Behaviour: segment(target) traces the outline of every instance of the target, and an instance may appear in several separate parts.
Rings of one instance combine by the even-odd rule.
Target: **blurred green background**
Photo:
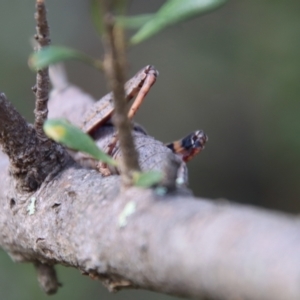
[[[214,199],[223,198],[289,212],[296,214],[300,211],[300,138],[300,55],[300,0],[250,0],[246,1],[232,0],[220,9],[210,14],[170,28],[129,51],[129,77],[146,64],[154,64],[160,72],[158,80],[135,119],[146,127],[150,135],[166,142],[179,138],[196,129],[203,129],[210,139],[204,152],[189,163],[190,185],[196,195]],[[34,0],[17,1],[1,0],[0,9],[1,28],[0,33],[0,88],[29,121],[33,120],[34,99],[31,89],[35,81],[35,77],[26,64],[31,50],[29,39],[34,33]],[[79,49],[93,56],[102,56],[102,48],[89,16],[89,1],[79,0],[47,1],[53,45],[64,45]],[[82,276],[75,270],[58,267],[59,275],[64,287],[51,299],[145,299],[170,298],[149,292],[133,291],[110,295],[100,284]],[[0,252],[0,299],[47,299],[39,289],[32,265],[14,264],[5,253]],[[106,93],[106,86],[102,74],[80,63],[70,61],[67,65],[70,80],[97,98]],[[156,11],[164,1],[160,0],[137,0],[132,2],[129,13],[136,14]]]

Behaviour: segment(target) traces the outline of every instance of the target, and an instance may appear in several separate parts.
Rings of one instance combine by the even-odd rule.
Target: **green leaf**
[[[159,183],[163,179],[163,175],[162,173],[158,171],[152,170],[153,171],[141,172],[135,172],[133,175],[133,184],[138,187],[147,188],[155,185]]]
[[[131,44],[137,44],[145,40],[166,27],[173,24],[178,23],[183,21],[200,15],[209,12],[214,9],[218,8],[218,7],[223,4],[228,0],[168,0],[157,12],[152,19],[147,22],[131,39]]]
[[[91,17],[96,30],[100,36],[102,36],[104,32],[103,13],[99,0],[91,0],[91,5],[90,9],[91,13]]]
[[[123,27],[129,29],[137,29],[141,27],[153,18],[155,14],[141,14],[143,15],[131,16],[118,16],[116,17],[117,23],[118,24]]]
[[[47,136],[60,143],[72,149],[89,154],[96,159],[108,164],[115,166],[117,166],[117,162],[105,153],[99,149],[91,137],[83,132],[78,128],[67,121],[62,119],[51,119],[46,121],[43,128]]]
[[[103,68],[102,67],[102,63],[88,56],[87,55],[76,50],[64,47],[54,46],[49,46],[44,48],[39,51],[32,54],[29,59],[29,66],[35,70],[42,69],[48,66],[62,61],[69,60],[78,60],[92,65],[99,69]]]

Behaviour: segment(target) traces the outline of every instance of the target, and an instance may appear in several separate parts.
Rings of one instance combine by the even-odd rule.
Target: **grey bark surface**
[[[35,204],[35,212],[30,216],[28,209],[33,195],[23,202],[16,199],[13,205],[9,189],[9,178],[2,168],[1,177],[0,245],[17,261],[38,261],[48,264],[61,264],[74,267],[94,278],[98,278],[111,290],[126,287],[134,287],[201,299],[299,299],[300,291],[299,281],[300,275],[300,228],[299,219],[284,215],[222,202],[216,203],[203,199],[196,199],[177,192],[163,197],[156,195],[154,191],[133,188],[119,192],[119,176],[101,177],[95,170],[86,170],[70,164],[50,183],[39,191]],[[135,207],[131,214],[123,214],[129,202]]]
[[[263,300],[300,299],[300,223],[298,217],[230,203],[225,201],[217,201],[195,198],[185,189],[176,189],[165,195],[160,196],[155,189],[146,190],[135,188],[121,189],[119,175],[103,177],[95,170],[84,169],[71,159],[66,159],[56,176],[49,181],[44,182],[35,193],[16,191],[16,178],[11,172],[7,157],[3,153],[0,158],[0,245],[17,262],[29,261],[41,266],[38,272],[42,274],[40,278],[49,289],[53,289],[51,284],[56,278],[51,265],[60,264],[76,268],[83,273],[99,280],[112,291],[124,288],[142,288],[174,295],[198,299],[258,299]],[[13,140],[1,139],[2,145],[11,145],[14,149],[14,136],[18,138],[20,134],[15,126],[11,127],[6,125],[20,116],[11,109],[5,115],[2,109],[8,105],[0,105],[0,112],[2,116],[0,129],[1,137],[8,136]],[[77,93],[78,98],[75,102],[79,112],[81,107],[90,102],[90,98]],[[66,112],[61,104],[67,102],[65,98],[56,111]],[[65,96],[69,94],[64,88]],[[10,135],[3,134],[10,131]],[[76,108],[72,107],[73,114]]]

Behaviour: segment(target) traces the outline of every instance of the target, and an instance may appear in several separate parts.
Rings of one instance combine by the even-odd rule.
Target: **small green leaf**
[[[118,24],[123,27],[129,29],[137,29],[143,26],[144,25],[153,18],[155,14],[141,14],[143,15],[131,16],[118,16],[116,17],[117,23]]]
[[[153,171],[141,172],[135,172],[133,175],[133,184],[138,187],[147,188],[159,183],[163,178],[163,174],[162,173],[158,171],[152,170]]]
[[[43,128],[47,136],[60,143],[72,149],[89,154],[96,159],[108,164],[115,166],[117,166],[117,162],[105,153],[99,149],[95,143],[90,136],[84,133],[78,128],[67,121],[62,119],[51,119],[46,121]]]
[[[98,68],[102,69],[102,64],[98,61],[92,58],[87,55],[76,50],[64,47],[54,46],[49,46],[44,48],[39,51],[32,54],[29,59],[29,66],[35,70],[42,69],[48,66],[62,61],[71,60],[78,60],[92,65]]]
[[[90,13],[91,11],[91,18],[96,29],[96,30],[100,36],[102,36],[104,32],[103,14],[99,0],[91,0]]]
[[[131,39],[131,44],[137,44],[141,42],[170,25],[181,22],[188,19],[192,18],[211,11],[212,10],[217,8],[226,2],[228,0],[168,0],[157,12],[152,19],[149,20]]]

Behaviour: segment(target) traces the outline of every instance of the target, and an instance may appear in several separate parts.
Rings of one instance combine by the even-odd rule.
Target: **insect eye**
[[[192,138],[193,143],[197,141],[197,139],[198,139],[196,135],[195,134]]]

